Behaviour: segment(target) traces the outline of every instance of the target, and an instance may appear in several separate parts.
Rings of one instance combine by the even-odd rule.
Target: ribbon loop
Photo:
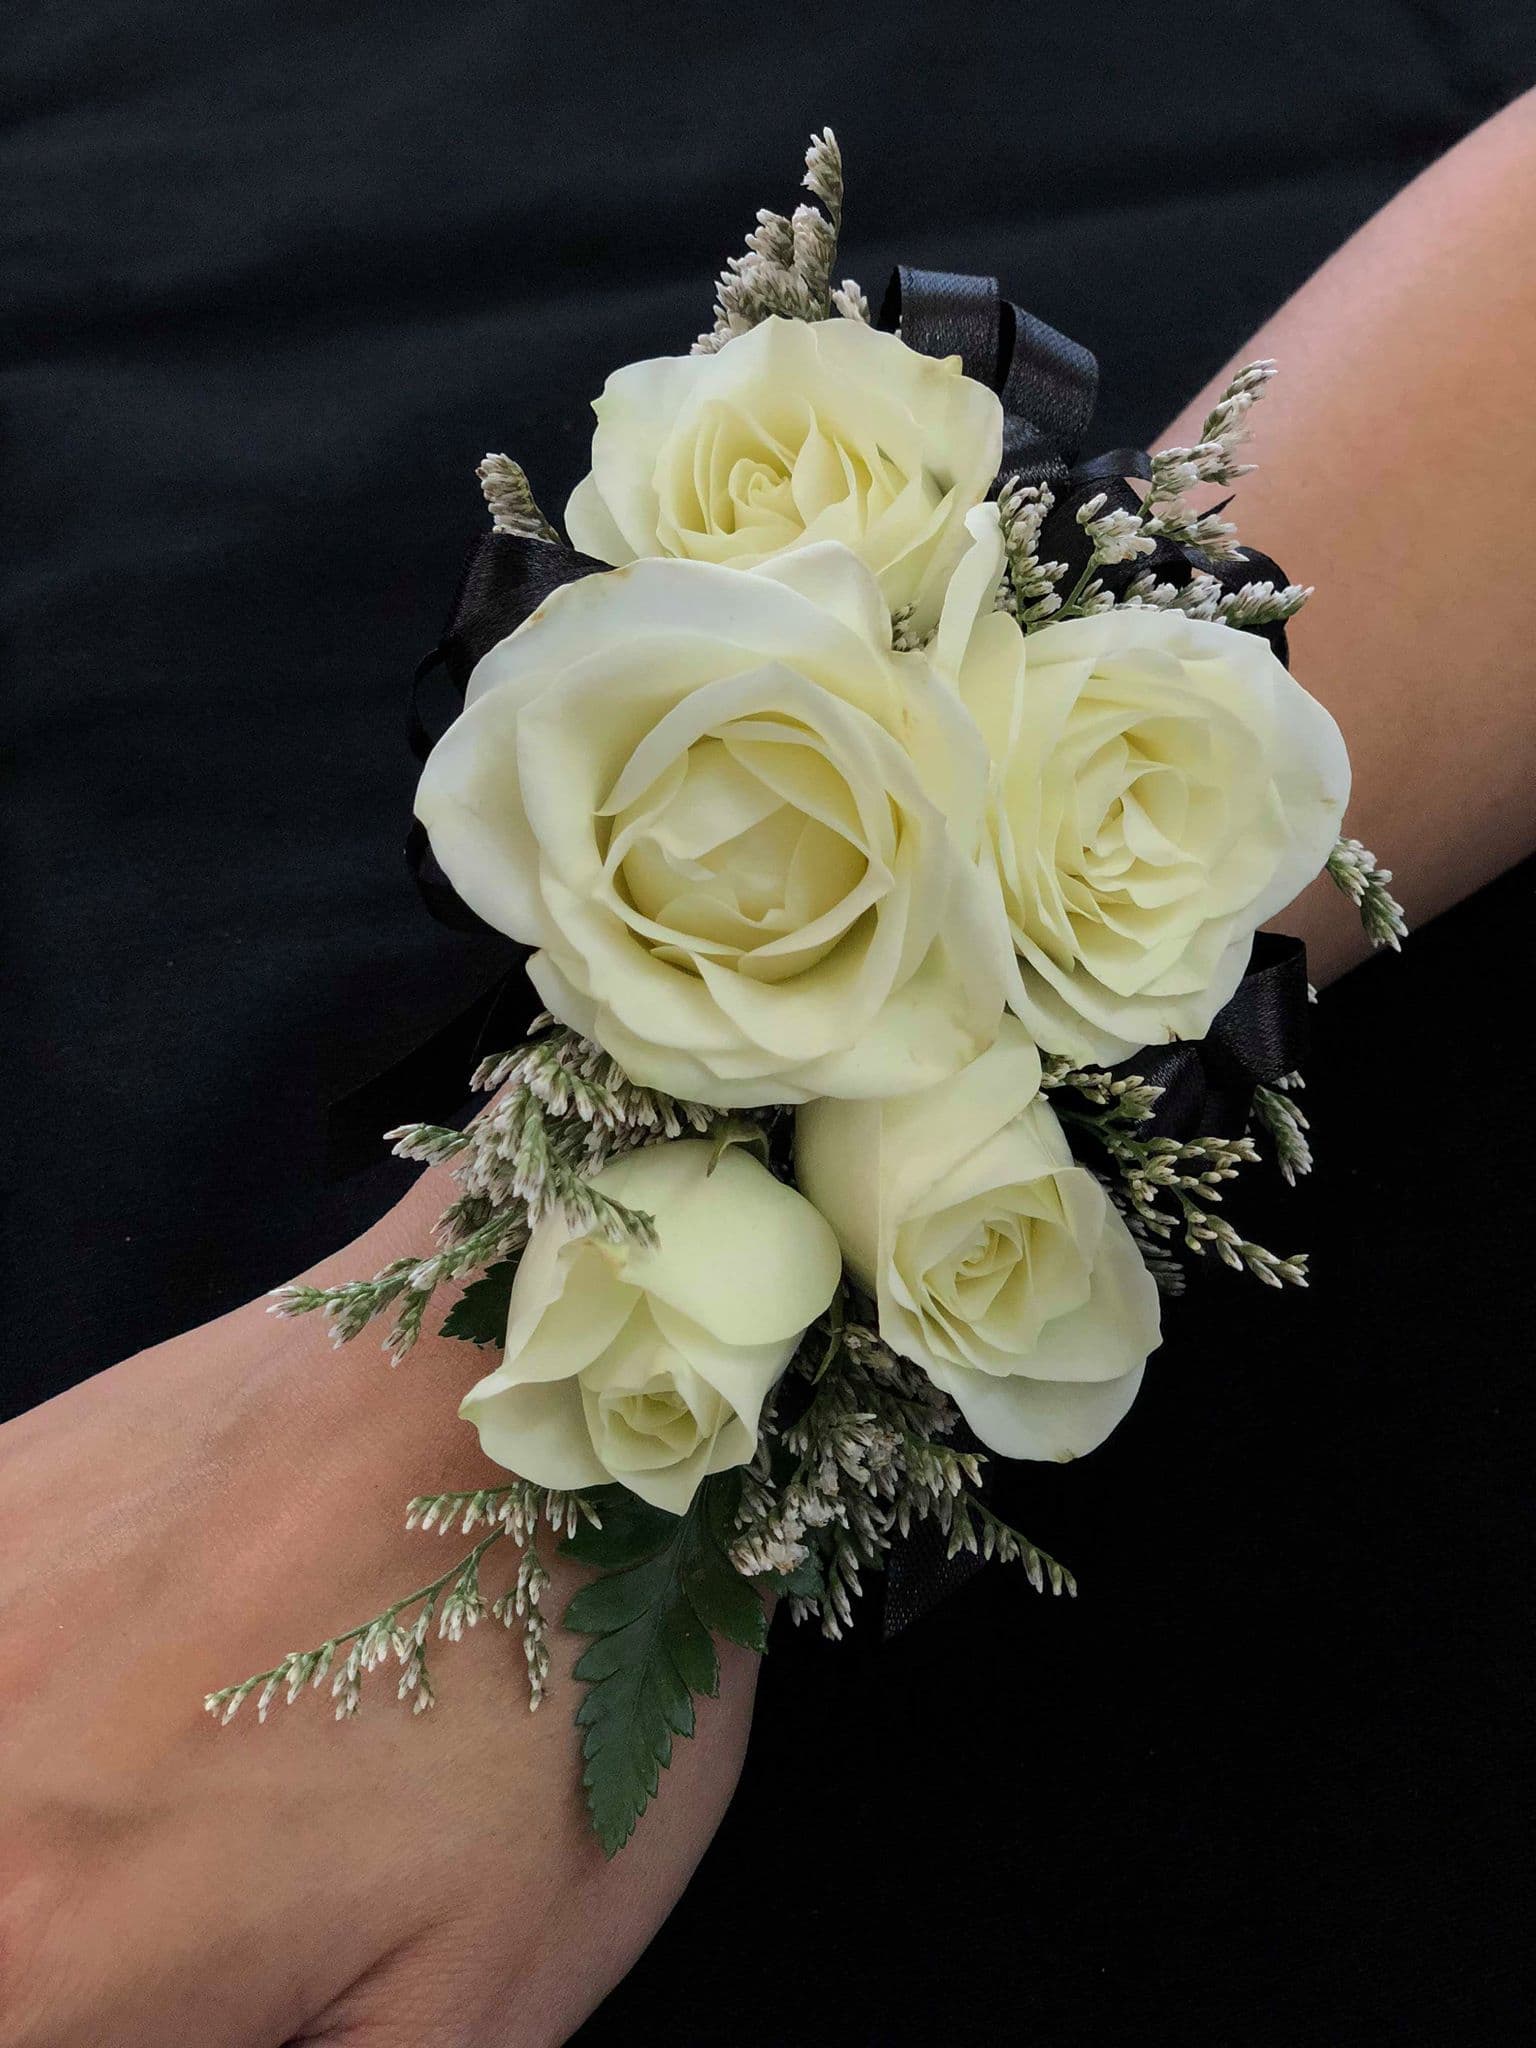
[[[913,350],[939,359],[959,354],[965,375],[998,391],[1008,365],[998,362],[1001,335],[1000,287],[994,278],[900,265],[893,272],[882,303],[878,325],[890,333],[900,327],[902,339]]]
[[[1298,939],[1262,932],[1255,936],[1248,967],[1235,995],[1216,1016],[1204,1038],[1148,1048],[1116,1067],[1116,1074],[1133,1074],[1163,1090],[1145,1134],[1186,1139],[1203,1136],[1239,1136],[1247,1129],[1255,1091],[1298,1069],[1307,1054],[1310,1008],[1304,944]]]
[[[1005,302],[1002,311],[1007,368],[1000,392],[1005,412],[1003,473],[1020,475],[1023,481],[1047,481],[1066,476],[1076,459],[1097,403],[1098,365],[1093,353],[1032,314]]]
[[[1018,475],[1025,482],[1062,482],[1067,478],[1094,411],[1099,370],[1093,353],[1044,321],[1003,299],[997,279],[902,265],[894,271],[882,303],[879,325],[890,332],[900,327],[902,339],[913,349],[939,358],[959,354],[965,374],[999,393],[1005,412],[1002,476]]]

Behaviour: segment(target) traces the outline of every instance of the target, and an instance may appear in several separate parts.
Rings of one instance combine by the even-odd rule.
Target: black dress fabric
[[[326,1104],[438,1027],[491,978],[497,947],[434,927],[416,905],[398,853],[415,773],[403,745],[403,681],[435,634],[481,508],[473,469],[487,447],[517,455],[552,513],[585,468],[590,398],[620,363],[687,348],[757,205],[790,206],[808,130],[836,126],[851,178],[843,268],[876,293],[895,259],[982,272],[1101,356],[1100,446],[1144,440],[1293,287],[1415,172],[1536,78],[1536,21],[1526,0],[1065,7],[569,8],[494,0],[360,6],[98,0],[12,9],[3,90],[6,704],[16,743],[8,797],[10,1282],[48,1311],[12,1321],[0,1396],[11,1413],[282,1280],[380,1214],[410,1176],[390,1161],[338,1181],[326,1167]],[[1528,870],[1326,995],[1310,1092],[1321,1170],[1302,1197],[1257,1204],[1266,1227],[1315,1254],[1311,1292],[1276,1298],[1220,1273],[1185,1304],[1129,1422],[1083,1465],[1011,1475],[1016,1518],[1079,1573],[1082,1598],[1056,1604],[991,1571],[890,1648],[776,1635],[742,1790],[683,1904],[580,2043],[769,2044],[1503,2044],[1530,2025],[1528,1835],[1529,1093],[1526,1034],[1505,996],[1532,929]],[[1451,1047],[1469,1061],[1460,1098],[1438,1080]],[[1330,573],[1325,533],[1298,575]]]

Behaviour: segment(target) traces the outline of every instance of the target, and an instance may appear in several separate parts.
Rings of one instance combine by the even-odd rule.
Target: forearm
[[[359,1719],[336,1728],[324,1690],[258,1724],[251,1700],[227,1730],[202,1713],[202,1694],[360,1623],[449,1566],[475,1539],[404,1530],[409,1496],[503,1481],[455,1410],[483,1363],[469,1345],[430,1335],[393,1371],[370,1336],[334,1352],[318,1318],[276,1319],[261,1301],[144,1353],[0,1431],[0,1643],[9,1770],[0,1821],[0,2034],[33,2047],[128,2039],[274,2045],[324,2016],[389,2012],[393,1971],[433,2001],[387,2040],[494,2039],[535,2047],[564,2038],[637,1954],[683,1885],[729,1798],[746,1735],[756,1658],[723,1649],[721,1701],[707,1706],[637,1844],[605,1864],[583,1812],[571,1666],[583,1643],[555,1629],[549,1703],[531,1716],[518,1634],[487,1622],[456,1646],[432,1643],[442,1704],[423,1718],[396,1704],[393,1662],[367,1681]],[[430,1223],[451,1190],[427,1173],[401,1205],[309,1277],[341,1281],[430,1245]],[[548,1543],[553,1620],[576,1581]],[[488,1596],[513,1575],[511,1542],[485,1559]]]
[[[1536,470],[1536,410],[1530,398],[1536,352],[1536,93],[1521,99],[1431,168],[1338,252],[1244,348],[1238,361],[1273,355],[1281,373],[1256,417],[1258,471],[1237,486],[1240,530],[1317,593],[1290,629],[1294,670],[1337,716],[1352,754],[1355,784],[1346,826],[1393,868],[1411,922],[1422,922],[1527,855],[1536,839],[1536,669],[1522,523],[1527,480]],[[1308,939],[1316,980],[1330,979],[1365,953],[1357,921],[1339,894],[1322,881],[1278,922]],[[1226,370],[1166,430],[1164,443],[1192,443]]]

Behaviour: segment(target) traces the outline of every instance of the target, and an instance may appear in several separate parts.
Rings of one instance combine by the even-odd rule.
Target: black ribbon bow
[[[1272,1084],[1303,1065],[1309,1036],[1310,1004],[1304,944],[1298,939],[1261,931],[1255,936],[1248,966],[1233,998],[1217,1014],[1204,1038],[1149,1047],[1120,1064],[1116,1072],[1135,1075],[1163,1091],[1144,1130],[1147,1135],[1179,1137],[1239,1136],[1247,1127],[1256,1088]]]
[[[1090,351],[1003,297],[996,279],[900,266],[891,278],[878,323],[923,354],[960,357],[965,373],[998,393],[1004,412],[1002,461],[995,489],[1008,478],[1049,485],[1055,501],[1041,534],[1042,556],[1067,563],[1069,580],[1080,574],[1092,547],[1076,511],[1099,492],[1107,509],[1135,510],[1140,503],[1127,480],[1150,477],[1150,458],[1143,449],[1116,448],[1084,460],[1081,453],[1096,403],[1099,367]],[[1300,941],[1259,934],[1240,987],[1202,1039],[1148,1048],[1121,1066],[1163,1090],[1150,1129],[1159,1136],[1239,1135],[1247,1123],[1255,1090],[1298,1066],[1303,1055],[1309,1009],[1304,953]],[[475,664],[562,585],[607,566],[558,543],[492,531],[473,543],[442,637],[416,671],[410,700],[409,741],[422,761],[433,743],[423,701],[427,684],[440,673],[459,708]],[[382,1126],[424,1113],[422,1094],[404,1101],[405,1088],[463,1102],[465,1049],[509,1009],[508,992],[521,970],[521,954],[508,973],[425,1046],[333,1107],[333,1156],[351,1161]],[[889,1555],[883,1632],[896,1635],[980,1568],[967,1552],[948,1559],[943,1537],[924,1524]],[[1101,570],[1105,586],[1118,593],[1132,576],[1151,569],[1160,580],[1182,583],[1201,569],[1229,589],[1249,580],[1286,580],[1274,562],[1253,549],[1235,563],[1161,541],[1155,553]],[[407,863],[429,911],[458,930],[490,929],[458,897],[417,821],[406,840]],[[1284,629],[1261,629],[1283,662],[1287,654]],[[962,1432],[964,1448],[981,1448]]]
[[[959,354],[965,374],[998,393],[1004,412],[1003,454],[997,483],[1011,479],[1049,485],[1055,502],[1041,529],[1041,558],[1066,563],[1069,588],[1089,559],[1092,543],[1075,515],[1090,498],[1103,495],[1105,512],[1140,508],[1127,479],[1147,480],[1152,460],[1143,448],[1114,448],[1085,459],[1080,455],[1097,400],[1098,367],[1094,354],[1047,323],[1003,298],[996,279],[902,266],[895,270],[883,300],[878,323],[920,352],[939,357]],[[1154,552],[1100,570],[1101,581],[1118,596],[1134,577],[1150,570],[1159,580],[1183,584],[1198,570],[1213,576],[1224,591],[1256,580],[1286,581],[1273,559],[1249,548],[1238,562],[1160,540]],[[1283,663],[1289,656],[1283,627],[1259,628]]]

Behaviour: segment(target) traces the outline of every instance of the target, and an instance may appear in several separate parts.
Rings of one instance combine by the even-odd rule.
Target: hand
[[[0,1430],[0,2035],[5,2048],[277,2044],[288,2040],[520,2048],[563,2041],[628,1967],[680,1893],[731,1796],[749,1726],[756,1657],[721,1646],[722,1690],[662,1781],[662,1795],[625,1852],[606,1864],[586,1822],[571,1667],[582,1641],[556,1633],[550,1697],[530,1716],[521,1639],[490,1620],[433,1659],[441,1704],[414,1718],[383,1667],[366,1684],[359,1718],[337,1727],[324,1689],[257,1722],[252,1699],[226,1729],[203,1712],[202,1695],[360,1621],[447,1567],[470,1542],[403,1530],[410,1495],[495,1482],[455,1405],[482,1363],[465,1344],[429,1338],[394,1372],[369,1336],[335,1353],[317,1323],[276,1320],[259,1302],[135,1358]],[[320,1282],[356,1276],[426,1241],[441,1192],[431,1175],[375,1231],[315,1271]],[[577,1575],[557,1562],[548,1611],[558,1616]],[[507,1542],[487,1557],[510,1575],[517,1554]]]

